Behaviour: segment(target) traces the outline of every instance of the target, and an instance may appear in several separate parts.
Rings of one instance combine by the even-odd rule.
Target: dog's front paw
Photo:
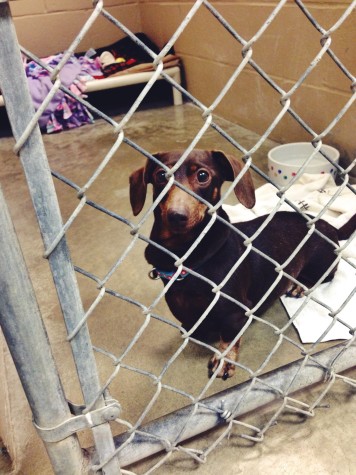
[[[235,365],[226,361],[223,361],[222,365],[218,373],[217,372],[217,377],[226,380],[234,375],[235,371]],[[217,370],[219,366],[221,361],[218,356],[219,355],[215,355],[209,360],[208,367],[208,372],[209,378],[211,378]]]
[[[231,349],[227,352],[226,357],[229,361],[223,360],[222,364],[220,359],[222,359],[220,355],[222,353],[230,346],[231,342],[225,342],[221,340],[219,346],[220,354],[216,354],[209,360],[208,366],[209,378],[210,378],[217,372],[216,376],[225,380],[233,376],[235,372],[235,365],[231,361],[237,361],[239,348],[241,339],[239,339]]]

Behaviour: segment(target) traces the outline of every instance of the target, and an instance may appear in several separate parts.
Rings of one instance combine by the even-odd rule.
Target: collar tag
[[[148,276],[153,280],[157,280],[161,278],[163,280],[171,280],[175,274],[177,272],[175,271],[168,271],[158,270],[157,268],[153,268],[150,272],[149,270]],[[177,277],[176,281],[180,281],[182,280],[189,275],[188,271],[184,270],[182,270],[182,271],[178,277]]]

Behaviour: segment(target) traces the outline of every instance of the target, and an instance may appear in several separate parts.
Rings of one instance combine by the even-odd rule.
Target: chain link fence
[[[24,361],[18,367],[21,380],[33,379],[26,391],[35,417],[35,427],[47,447],[55,473],[79,473],[84,462],[78,449],[76,433],[87,428],[92,430],[95,447],[88,449],[90,471],[107,473],[135,473],[127,466],[156,453],[162,453],[144,473],[152,473],[164,464],[178,450],[202,463],[221,441],[235,431],[243,438],[259,443],[285,410],[311,417],[336,380],[355,387],[356,381],[341,373],[356,363],[355,328],[340,317],[340,313],[352,300],[356,286],[336,309],[314,296],[313,289],[306,292],[306,299],[289,321],[280,326],[255,314],[262,301],[254,309],[246,309],[247,323],[234,339],[234,343],[256,323],[275,335],[277,340],[257,367],[250,367],[243,358],[233,363],[245,376],[244,381],[216,393],[216,371],[198,391],[189,392],[189,366],[181,372],[179,382],[165,377],[190,348],[196,347],[212,355],[217,353],[221,365],[227,359],[231,345],[223,351],[197,339],[178,322],[161,313],[161,306],[170,287],[175,285],[184,270],[203,280],[199,272],[185,267],[185,261],[217,220],[223,221],[216,211],[227,201],[235,186],[250,169],[264,182],[271,183],[271,179],[254,161],[255,154],[287,114],[308,133],[315,150],[287,186],[274,185],[278,200],[269,216],[268,221],[286,204],[297,213],[303,212],[286,194],[302,174],[317,152],[321,152],[336,170],[339,186],[317,215],[308,219],[309,234],[318,233],[315,223],[322,217],[344,190],[355,191],[349,180],[354,161],[346,167],[334,162],[322,148],[323,140],[350,109],[356,97],[355,78],[332,50],[332,36],[354,12],[356,1],[351,2],[337,21],[327,30],[319,24],[302,1],[294,1],[320,36],[320,50],[296,82],[286,91],[255,62],[253,54],[253,46],[262,40],[270,25],[286,6],[287,0],[278,2],[255,35],[244,39],[219,12],[219,5],[201,0],[195,2],[183,21],[162,50],[157,54],[150,49],[128,28],[106,10],[103,1],[94,2],[93,12],[54,70],[25,48],[21,48],[23,54],[49,71],[54,85],[42,105],[35,113],[26,85],[22,62],[7,2],[1,2],[0,84],[16,142],[14,150],[20,156],[38,220],[48,261],[52,271],[83,395],[84,406],[70,405],[71,416],[61,392],[53,417],[48,409],[51,403],[37,399],[34,365],[37,357],[44,358],[43,367],[55,378],[50,355],[43,356],[47,350],[45,341],[38,347],[34,343],[41,330],[29,335],[24,332],[23,338],[31,338],[39,353],[24,371]],[[211,218],[203,233],[183,257],[178,260],[172,278],[149,303],[136,299],[134,293],[120,291],[122,285],[112,286],[124,265],[141,266],[131,255],[150,241],[148,234],[155,207],[176,183],[174,174],[210,130],[216,131],[242,158],[244,167],[215,206],[206,202]],[[149,161],[158,162],[152,150],[147,150],[125,133],[138,108],[157,80],[163,78],[200,112],[202,125],[169,173],[169,180],[158,200],[146,207],[141,219],[128,218],[92,199],[91,191],[96,185],[105,186],[105,170],[123,147],[129,147]],[[116,121],[60,83],[59,73],[99,15],[126,34],[152,58],[154,72],[127,112]],[[39,118],[58,90],[62,90],[112,127],[112,145],[85,183],[77,183],[75,178],[49,168],[38,124]],[[208,107],[165,72],[163,60],[201,9],[207,10],[241,46],[242,59],[236,58],[236,69],[213,102]],[[214,112],[246,67],[251,67],[279,95],[280,111],[249,150],[231,136]],[[350,93],[339,112],[322,131],[314,131],[293,108],[294,95],[326,54],[350,83]],[[88,207],[99,217],[104,216],[120,224],[120,234],[115,237],[126,246],[104,273],[95,272],[95,262],[88,270],[71,261],[66,237]],[[123,347],[115,346],[115,337],[109,348],[91,344],[90,319],[99,318],[101,303],[108,298],[121,308],[118,332],[124,331],[128,305],[134,307],[139,322]],[[142,338],[153,324],[158,328],[157,342],[163,355],[165,346],[160,340],[160,326],[168,326],[178,341],[174,352],[164,354],[164,365],[157,371],[146,370],[146,365],[133,365],[131,355],[136,352],[140,360],[146,358]],[[312,345],[305,345],[289,334],[291,326],[303,309],[312,303],[324,308],[330,317],[330,323]],[[125,384],[132,385],[141,377],[148,383],[146,403],[135,420],[120,407],[120,395],[114,389],[123,372],[127,373]],[[63,224],[52,178],[64,185],[79,201]],[[293,346],[300,358],[266,374],[267,369],[277,352],[282,352],[285,344]],[[215,442],[203,449],[185,445],[184,441],[217,426],[222,426]],[[351,334],[349,339],[325,349],[321,343],[326,335],[339,322]],[[179,409],[157,420],[152,420],[153,410],[161,397],[180,400]],[[232,270],[219,285],[208,281],[215,298],[198,321],[202,323],[219,299],[232,299],[222,291],[223,284],[231,277]],[[343,262],[355,270],[356,261],[346,253],[354,237],[355,232],[347,242],[335,247],[335,262]],[[242,416],[273,402],[268,418],[260,427]],[[295,392],[317,382],[322,382],[322,389],[316,400],[306,403]],[[96,285],[92,300],[83,307],[78,281]],[[15,361],[21,343],[15,343],[6,319],[2,318],[2,326]],[[276,268],[275,286],[286,274],[286,265],[273,261]],[[253,244],[267,221],[253,238],[246,240],[246,253],[258,251]],[[145,280],[129,283],[128,287],[145,286]],[[48,384],[49,392],[61,384],[56,380]],[[73,458],[66,458],[68,442],[72,448]],[[102,375],[100,361],[105,361],[106,369]],[[5,305],[0,314],[10,312]],[[300,246],[291,255],[290,260],[298,253]],[[10,233],[3,240],[14,239]]]

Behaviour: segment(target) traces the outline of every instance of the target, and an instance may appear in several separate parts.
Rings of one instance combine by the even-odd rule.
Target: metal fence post
[[[0,84],[12,130],[16,141],[25,133],[24,139],[21,146],[16,147],[19,151],[21,162],[24,169],[45,247],[48,249],[62,228],[62,221],[58,203],[40,131],[37,122],[33,123],[34,109],[27,85],[26,77],[21,59],[21,55],[8,3],[0,3]],[[57,292],[68,332],[73,331],[84,314],[78,286],[65,237],[64,236],[49,256],[49,261]],[[103,396],[97,397],[101,392],[101,388],[89,333],[85,324],[71,341],[71,345],[86,406],[96,400],[93,410],[105,407],[105,401]],[[116,458],[110,458],[115,448],[109,423],[105,423],[92,428],[96,446],[101,463],[107,461],[102,472],[106,474],[117,474],[121,472]]]
[[[67,421],[71,416],[54,362],[45,330],[32,286],[11,219],[0,187],[0,268],[4,271],[0,272],[0,323],[32,411],[36,425],[43,427],[53,427]],[[51,463],[56,474],[71,474],[76,475],[84,470],[84,461],[79,443],[75,434],[58,442],[45,444]]]

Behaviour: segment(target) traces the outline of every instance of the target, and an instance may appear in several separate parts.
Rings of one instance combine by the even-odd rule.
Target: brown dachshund
[[[253,249],[248,253],[224,284],[224,279],[246,250],[245,236],[252,237],[264,222],[266,215],[249,221],[231,225],[225,212],[220,206],[217,211],[217,219],[183,264],[186,269],[170,287],[165,295],[168,306],[185,330],[191,330],[216,296],[217,289],[221,291],[219,298],[193,333],[194,337],[204,340],[214,332],[220,335],[220,352],[214,355],[209,362],[209,376],[215,373],[224,380],[233,375],[238,354],[239,336],[248,320],[246,313],[252,308],[255,315],[262,313],[272,302],[285,293],[298,296],[304,288],[311,288],[326,274],[323,281],[331,281],[336,270],[334,246],[314,232],[292,260],[283,269],[288,276],[280,278],[276,266],[284,264],[309,231],[305,218],[294,212],[278,212],[257,237],[253,241]],[[222,152],[193,150],[174,174],[175,183],[169,189],[154,210],[155,221],[149,238],[168,252],[150,243],[145,252],[146,260],[155,267],[153,273],[167,284],[177,270],[175,261],[184,256],[212,218],[206,203],[217,204],[221,196],[221,187],[224,181],[233,181],[243,168],[237,159]],[[157,198],[167,185],[167,170],[175,165],[182,155],[181,150],[155,154],[160,165],[151,160],[130,176],[130,200],[134,215],[138,215],[144,206],[148,183],[153,184],[153,200]],[[247,171],[238,182],[234,191],[240,202],[249,209],[255,205],[255,195],[251,176]],[[323,220],[316,222],[316,229],[334,243],[338,243],[338,237],[344,239],[355,230],[355,217],[339,231]],[[223,282],[222,288],[214,288]],[[262,253],[270,257],[263,257]]]

